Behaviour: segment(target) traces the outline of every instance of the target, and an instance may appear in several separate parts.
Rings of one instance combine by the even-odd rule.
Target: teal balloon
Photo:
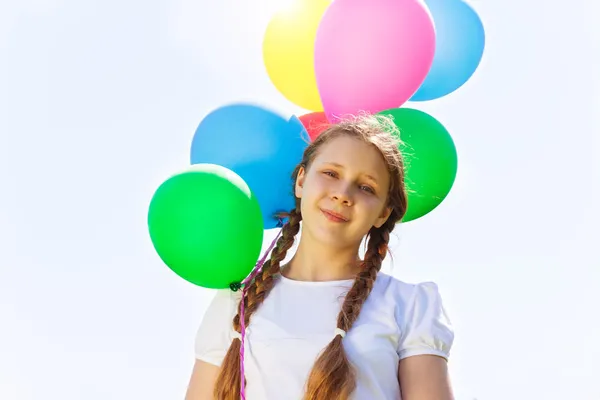
[[[477,69],[483,56],[485,45],[485,32],[483,24],[475,10],[465,2],[458,0],[425,0],[433,19],[436,32],[436,48],[432,65],[428,74],[419,89],[409,100],[414,101],[426,101],[440,98],[455,91],[467,82]]]
[[[181,278],[199,286],[216,289],[229,287],[231,283],[240,282],[252,271],[260,254],[264,232],[261,211],[257,200],[244,180],[232,171],[222,166],[209,164],[197,164],[180,173],[174,175],[161,184],[154,194],[149,206],[148,217],[148,229],[154,248],[164,263]]]

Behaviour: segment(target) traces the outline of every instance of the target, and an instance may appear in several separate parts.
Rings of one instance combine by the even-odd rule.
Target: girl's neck
[[[296,253],[289,263],[282,267],[282,275],[290,279],[302,281],[333,281],[350,279],[354,279],[360,268],[360,259],[358,255],[358,245],[352,246],[345,248],[333,248],[324,244],[314,243],[304,235],[301,239]]]

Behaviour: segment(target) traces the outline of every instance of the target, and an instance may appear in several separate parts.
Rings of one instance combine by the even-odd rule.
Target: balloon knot
[[[234,282],[230,284],[230,289],[235,292],[236,292],[241,289],[242,285],[240,282]]]

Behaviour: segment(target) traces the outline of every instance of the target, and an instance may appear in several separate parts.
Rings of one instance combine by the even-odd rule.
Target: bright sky
[[[285,113],[303,113],[274,89],[262,64],[261,39],[276,1],[195,0],[145,1],[20,0],[0,2],[0,398],[8,400],[158,400],[182,398],[193,362],[193,337],[212,292],[184,282],[163,265],[151,246],[146,227],[147,206],[155,189],[169,174],[186,166],[193,132],[206,113],[229,102],[251,100]],[[476,1],[470,2],[484,20],[488,46],[480,69],[462,89],[440,100],[411,106],[430,112],[451,131],[459,152],[459,172],[455,187],[445,202],[430,215],[396,230],[394,275],[409,282],[432,280],[438,282],[457,331],[450,367],[458,400],[599,399],[600,275],[599,239],[600,165],[600,52],[599,7],[595,0],[550,1]]]

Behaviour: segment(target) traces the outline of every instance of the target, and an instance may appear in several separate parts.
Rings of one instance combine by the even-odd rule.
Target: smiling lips
[[[321,211],[327,219],[333,222],[343,223],[349,221],[349,219],[342,215],[333,211],[329,210],[321,209]]]

